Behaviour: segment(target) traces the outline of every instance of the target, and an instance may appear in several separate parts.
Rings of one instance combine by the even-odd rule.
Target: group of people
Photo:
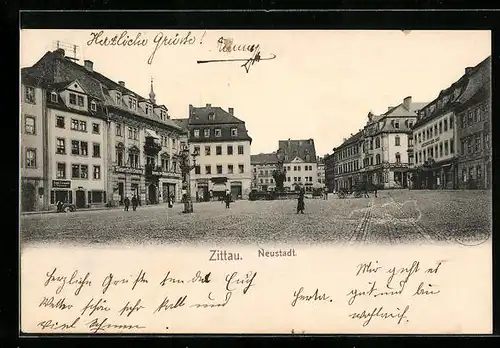
[[[127,211],[129,210],[129,207],[132,202],[132,207],[133,211],[136,211],[138,204],[138,200],[136,196],[134,194],[131,200],[127,197],[125,197],[124,202],[124,210]]]

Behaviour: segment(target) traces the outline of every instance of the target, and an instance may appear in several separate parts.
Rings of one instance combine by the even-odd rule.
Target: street
[[[163,205],[141,207],[136,211],[125,212],[121,209],[67,213],[55,213],[21,216],[21,245],[44,243],[53,243],[74,245],[141,244],[185,243],[194,244],[256,244],[271,243],[326,244],[330,243],[347,245],[354,244],[455,243],[474,245],[484,242],[491,234],[492,199],[490,191],[425,191],[388,190],[379,192],[378,197],[338,199],[336,195],[329,194],[329,200],[315,199],[305,199],[305,214],[296,214],[296,200],[266,201],[237,201],[228,209],[220,202],[194,203],[194,214],[182,214],[183,205],[178,203],[170,209]]]

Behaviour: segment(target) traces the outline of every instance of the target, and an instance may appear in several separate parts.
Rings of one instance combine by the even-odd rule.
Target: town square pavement
[[[20,219],[20,234],[21,246],[43,243],[51,243],[77,245],[142,244],[186,243],[191,244],[230,244],[234,243],[253,244],[261,243],[348,244],[458,243],[466,245],[476,245],[490,239],[492,226],[492,200],[491,191],[449,191],[386,190],[378,192],[378,197],[340,199],[330,193],[328,200],[307,198],[305,214],[296,214],[296,200],[260,201],[236,201],[228,210],[222,202],[194,203],[194,214],[182,214],[182,204],[176,204],[172,209],[164,205],[139,207],[137,211],[124,211],[120,209],[24,215]]]

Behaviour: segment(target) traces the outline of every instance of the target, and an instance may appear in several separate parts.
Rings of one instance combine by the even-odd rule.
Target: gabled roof
[[[251,165],[260,165],[273,164],[277,164],[278,160],[277,161],[276,153],[262,153],[255,155],[251,155]]]
[[[354,143],[358,142],[363,136],[363,130],[361,130],[356,133],[348,138],[339,146],[336,148],[341,148]]]
[[[189,107],[189,125],[222,124],[244,124],[244,122],[228,112],[219,107],[206,106],[204,107],[195,107],[191,105]],[[213,118],[208,116],[212,116],[213,114]]]
[[[279,140],[279,149],[283,150],[285,155],[286,160],[285,161],[289,162],[298,157],[303,161],[309,163],[316,162],[316,154],[315,147],[313,139],[295,140],[288,139],[290,140]]]

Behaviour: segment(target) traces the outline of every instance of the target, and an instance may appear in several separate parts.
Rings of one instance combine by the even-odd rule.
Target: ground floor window
[[[59,201],[72,204],[73,203],[72,198],[73,198],[72,191],[70,190],[52,190],[51,193],[51,201],[50,199],[51,204],[55,204]]]
[[[93,191],[88,191],[88,203],[105,203],[106,201],[106,193],[105,191],[95,190],[91,190]]]

